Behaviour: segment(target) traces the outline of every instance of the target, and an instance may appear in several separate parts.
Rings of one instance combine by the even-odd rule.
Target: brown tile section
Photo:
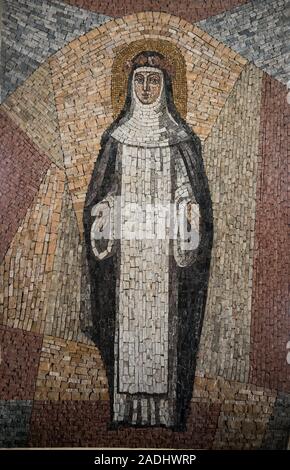
[[[229,381],[220,378],[216,379],[212,379],[201,377],[196,377],[192,401],[194,402],[215,403],[215,405],[220,405],[220,414],[216,433],[213,445],[214,449],[260,449],[268,422],[274,407],[276,396],[276,392],[272,390],[260,388],[252,385]]]
[[[78,446],[144,448],[211,448],[218,419],[220,406],[214,404],[196,403],[192,404],[191,414],[189,418],[188,430],[184,432],[175,432],[162,428],[122,428],[113,431],[108,428],[109,422],[109,402],[102,401],[92,402],[88,401],[62,402],[35,401],[32,414],[30,433],[29,446],[34,447],[38,446],[45,447]]]
[[[39,151],[33,143],[7,115],[3,110],[0,110],[0,154],[1,158],[0,175],[0,261],[4,256],[15,233],[28,208],[31,204],[39,188],[42,179],[50,165],[50,160],[43,154]]]
[[[0,267],[0,324],[70,340],[79,341],[86,344],[91,341],[80,331],[81,264],[82,248],[75,214],[67,187],[64,171],[52,164],[43,181],[32,205],[28,210],[13,239]]]
[[[107,380],[102,360],[98,349],[94,346],[89,346],[76,342],[45,336],[43,342],[40,360],[35,397],[36,400],[109,400]]]
[[[287,190],[287,171],[290,149],[289,129],[290,115],[290,107],[286,100],[287,96],[287,88],[265,74],[264,77],[261,115],[259,176],[257,193],[254,270],[253,282],[251,341],[251,370],[250,381],[258,385],[277,389],[286,392],[290,392],[290,366],[286,360],[286,345],[290,338],[290,319],[288,303],[289,296],[287,284],[289,279],[289,243],[287,239],[287,202],[289,198]]]
[[[187,422],[187,430],[183,432],[175,432],[162,428],[142,428],[122,427],[117,430],[110,429],[109,408],[109,402],[105,400],[89,401],[35,401],[31,424],[30,446],[76,446],[164,448],[177,448],[260,449],[277,396],[276,391],[247,384],[220,379],[211,379],[204,377],[196,377],[190,411]]]
[[[145,11],[166,12],[183,18],[191,22],[195,22],[217,14],[222,13],[236,7],[245,4],[249,0],[182,0],[178,1],[174,0],[122,0],[124,1],[116,0],[111,1],[101,0],[64,0],[69,4],[115,17],[118,16]]]
[[[59,228],[65,180],[65,173],[52,164],[43,181],[33,203],[16,233],[0,267],[0,323],[11,327],[23,329],[43,334],[51,319],[47,315],[48,305],[51,293],[50,289],[57,238]]]
[[[35,388],[38,367],[42,341],[42,336],[16,329],[0,326],[0,352],[1,356],[0,365],[0,400],[29,400],[33,399]]]

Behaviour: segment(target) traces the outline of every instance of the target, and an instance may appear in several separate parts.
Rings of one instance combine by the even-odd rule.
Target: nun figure
[[[91,325],[86,332],[99,348],[106,368],[109,386],[112,425],[147,426],[162,426],[184,430],[193,385],[196,358],[206,299],[213,231],[211,200],[203,164],[199,139],[181,118],[175,108],[172,91],[172,66],[164,56],[157,52],[143,51],[130,62],[127,97],[123,112],[103,135],[101,149],[97,159],[87,193],[84,211],[87,274],[86,278],[89,286]]]

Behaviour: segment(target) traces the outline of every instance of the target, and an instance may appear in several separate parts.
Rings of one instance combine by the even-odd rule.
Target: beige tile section
[[[65,339],[79,341],[83,343],[91,343],[81,331],[80,324],[80,309],[81,285],[82,267],[81,269],[82,255],[82,248],[75,212],[72,205],[71,196],[68,191],[66,182],[59,227],[58,237],[55,241],[54,252],[55,253],[49,293],[49,300],[47,305],[46,318],[45,334],[54,336]]]
[[[276,393],[275,391],[237,382],[231,382],[220,378],[216,379],[210,379],[196,376],[192,402],[203,403],[211,403],[220,404],[220,413],[213,446],[214,449],[260,449],[269,419],[272,413],[276,398]]]
[[[41,353],[35,395],[35,400],[109,400],[107,380],[99,351],[95,347],[48,336],[44,336],[43,345]]]
[[[210,377],[221,376],[230,380],[247,381],[249,370],[252,276],[256,188],[258,153],[259,117],[262,72],[253,65],[249,65],[243,72],[204,145],[203,154],[213,202],[214,224],[214,237],[208,294],[197,367],[198,372]]]
[[[146,12],[111,21],[77,39],[58,52],[50,61],[56,98],[56,105],[59,118],[65,166],[81,233],[82,233],[82,213],[84,200],[94,163],[98,155],[101,136],[113,119],[111,97],[111,73],[114,56],[128,43],[146,38],[154,38],[171,42],[179,47],[185,58],[188,90],[188,111],[187,120],[203,141],[208,136],[228,96],[246,63],[245,59],[218,42],[197,27],[168,14]]]
[[[0,267],[0,323],[12,327],[40,333],[45,331],[47,308],[50,296],[50,286],[55,254],[55,245],[58,235],[65,179],[64,171],[52,165],[44,178],[34,202],[28,211],[12,242]]]
[[[31,139],[38,148],[50,158],[55,163],[59,166],[63,166],[63,153],[61,147],[57,113],[56,112],[53,88],[49,64],[47,63],[40,67],[6,100],[2,106],[8,114]]]
[[[0,323],[8,326],[82,342],[88,344],[93,344],[81,331],[80,322],[80,309],[82,246],[80,239],[75,213],[68,190],[64,171],[52,165],[42,183],[33,205],[28,211],[22,224],[19,228],[0,268]]]

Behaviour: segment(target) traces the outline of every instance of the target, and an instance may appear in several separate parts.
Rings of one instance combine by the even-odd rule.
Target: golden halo
[[[131,43],[118,51],[114,60],[112,68],[112,76],[111,95],[114,117],[116,118],[124,107],[127,91],[129,73],[125,71],[125,64],[132,59],[139,53],[143,51],[155,51],[163,54],[173,67],[175,74],[172,79],[173,95],[175,106],[181,117],[185,119],[187,111],[187,94],[186,67],[184,58],[179,48],[169,41],[152,39],[143,39]]]

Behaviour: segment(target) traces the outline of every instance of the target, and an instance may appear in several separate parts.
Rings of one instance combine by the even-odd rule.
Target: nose
[[[148,86],[149,84],[146,76],[143,83],[143,91],[148,91]]]

